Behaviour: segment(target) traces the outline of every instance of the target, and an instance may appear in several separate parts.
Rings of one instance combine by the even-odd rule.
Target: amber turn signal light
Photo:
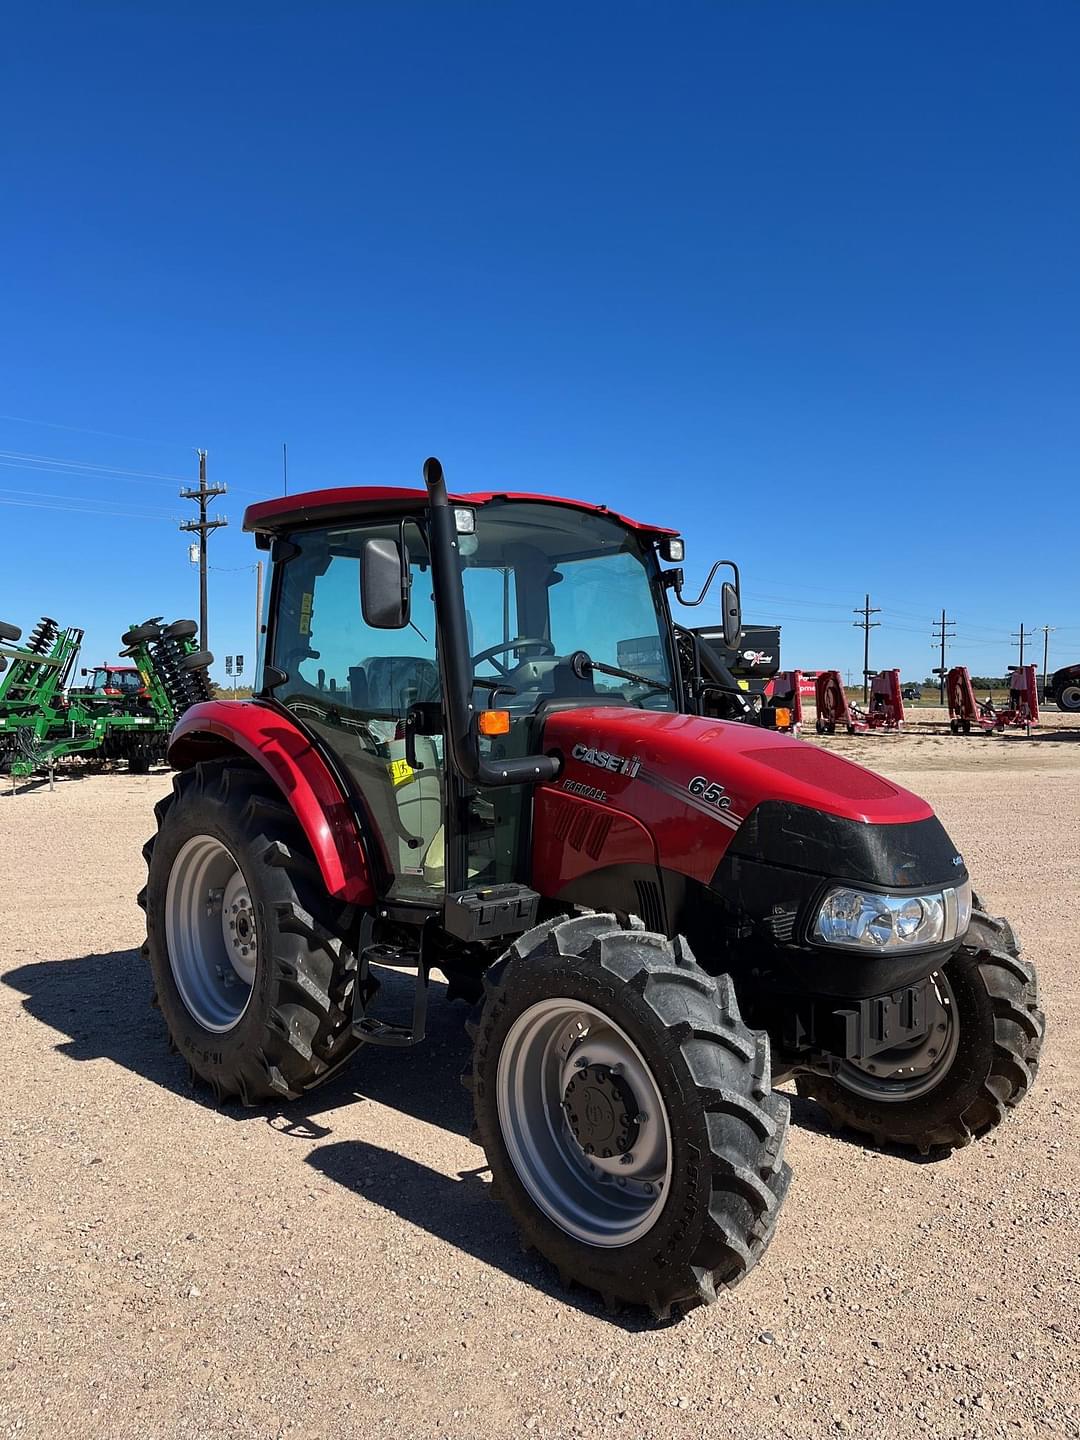
[[[488,737],[508,734],[510,729],[510,713],[505,710],[486,710],[478,713],[478,728],[480,734]]]

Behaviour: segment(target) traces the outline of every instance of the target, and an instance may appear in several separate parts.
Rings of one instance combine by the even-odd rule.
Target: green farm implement
[[[123,635],[124,656],[133,663],[124,667],[100,667],[90,687],[68,690],[83,635],[81,628],[62,628],[47,616],[38,623],[23,646],[19,628],[0,622],[0,770],[19,778],[53,766],[71,755],[94,761],[126,761],[130,772],[144,773],[154,761],[163,759],[168,737],[177,719],[189,706],[213,695],[207,671],[212,656],[196,648],[196,623],[184,619],[164,626],[159,618],[132,627]],[[136,674],[138,682],[109,683],[115,676]]]

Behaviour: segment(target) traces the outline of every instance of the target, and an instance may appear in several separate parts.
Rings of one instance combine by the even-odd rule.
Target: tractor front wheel
[[[931,1150],[960,1148],[994,1128],[1028,1091],[1036,1073],[1045,1029],[1034,968],[1022,959],[1008,924],[977,913],[962,944],[933,978],[928,1034],[909,1046],[877,1054],[870,1061],[842,1062],[832,1075],[806,1073],[796,1078],[799,1094],[818,1102],[836,1125],[870,1136],[876,1144],[894,1144],[928,1154]]]
[[[556,1265],[564,1283],[577,1282],[600,1293],[608,1304],[644,1305],[661,1318],[716,1299],[718,1288],[732,1287],[755,1265],[772,1237],[790,1176],[782,1154],[788,1119],[788,1102],[772,1091],[767,1037],[743,1025],[729,978],[713,978],[698,967],[684,942],[621,927],[613,915],[588,915],[544,924],[519,939],[487,975],[472,1064],[464,1079],[474,1096],[477,1137],[487,1153],[495,1193],[506,1203],[526,1242]]]
[[[1070,679],[1061,683],[1054,697],[1059,710],[1068,713],[1074,713],[1080,710],[1080,681]]]
[[[357,1046],[351,1027],[351,999],[357,963],[349,942],[353,910],[325,895],[318,869],[289,806],[260,770],[235,759],[201,763],[174,777],[173,793],[157,805],[158,832],[144,849],[149,869],[147,886],[139,897],[148,918],[146,947],[156,994],[172,1043],[220,1100],[239,1098],[245,1105],[272,1098],[292,1099],[324,1078]]]

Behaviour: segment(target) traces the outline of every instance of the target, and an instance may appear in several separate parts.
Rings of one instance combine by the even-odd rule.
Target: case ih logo
[[[613,773],[626,775],[631,778],[635,777],[640,769],[640,762],[637,756],[627,759],[613,753],[578,744],[573,747],[572,754],[575,759]]]

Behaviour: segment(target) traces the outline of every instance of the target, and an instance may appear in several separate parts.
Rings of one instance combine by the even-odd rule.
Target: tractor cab
[[[145,687],[140,671],[136,667],[103,666],[93,669],[88,689],[92,694],[114,698],[127,698],[145,694]]]
[[[77,689],[69,690],[69,699],[75,699],[92,706],[103,706],[117,712],[148,698],[148,692],[143,677],[137,667],[102,665],[92,669],[82,668],[80,674],[86,683]]]
[[[542,753],[544,726],[555,713],[600,705],[671,715],[687,708],[689,695],[666,593],[682,572],[661,570],[662,558],[681,558],[681,542],[672,531],[644,526],[600,507],[525,495],[467,495],[429,512],[424,491],[356,490],[252,507],[245,522],[273,551],[276,580],[266,644],[265,688],[335,756],[374,831],[388,899],[432,900],[448,889],[511,883],[527,872],[530,787],[503,781],[508,761],[523,778],[534,778],[527,757],[539,755],[540,769],[552,772],[552,761]],[[460,580],[446,605],[437,600],[434,522],[442,513]],[[473,778],[449,763],[448,746],[475,747]]]

